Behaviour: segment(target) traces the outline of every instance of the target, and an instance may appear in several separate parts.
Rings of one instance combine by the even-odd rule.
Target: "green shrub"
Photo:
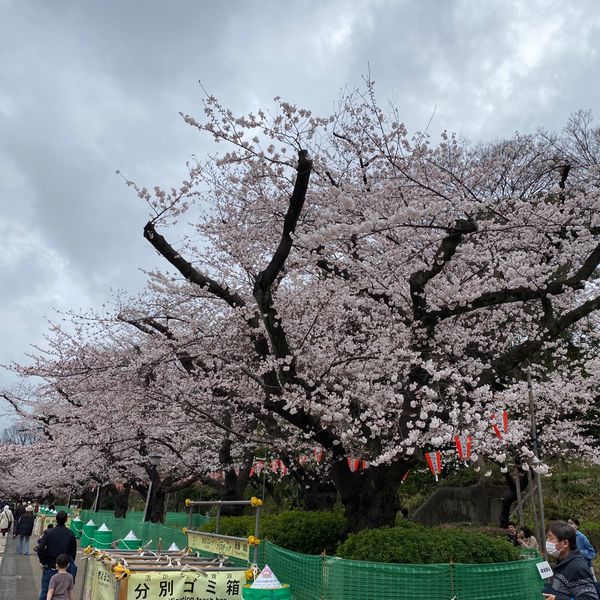
[[[319,554],[324,551],[328,554],[334,554],[338,544],[343,540],[346,521],[342,513],[334,512],[285,511],[265,518],[264,523],[261,527],[263,537],[280,546],[294,551],[306,554]]]
[[[343,515],[338,512],[285,511],[280,513],[261,516],[260,531],[261,538],[267,539],[277,545],[287,549],[306,554],[319,554],[324,551],[328,554],[334,554],[337,546],[343,538],[346,521]],[[220,533],[238,537],[246,537],[254,534],[255,516],[241,516],[239,517],[220,517]],[[214,520],[201,526],[200,531],[214,532]]]
[[[355,534],[351,534],[345,542],[338,547],[337,555],[343,558],[381,562],[413,564],[458,563],[488,563],[514,561],[520,558],[520,552],[506,540],[458,529],[428,528],[418,525],[413,525],[385,529],[365,530]]]
[[[240,537],[247,537],[254,534],[255,521],[255,517],[250,515],[232,517],[224,516],[220,518],[219,534]],[[214,519],[204,524],[200,527],[200,531],[211,532],[215,532],[215,519]]]

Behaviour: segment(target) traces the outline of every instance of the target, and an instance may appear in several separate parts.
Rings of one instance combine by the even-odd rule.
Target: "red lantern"
[[[466,438],[462,438],[459,436],[455,436],[455,443],[459,457],[465,464],[470,460],[471,455],[472,443],[472,437],[467,435]]]
[[[496,417],[495,413],[491,413],[492,428],[495,434],[500,442],[502,439],[502,434],[496,422]]]
[[[351,472],[355,472],[355,471],[359,470],[361,461],[359,460],[361,459],[352,458],[348,457],[347,460],[348,466]]]
[[[431,472],[435,477],[436,483],[439,479],[439,475],[441,474],[441,453],[438,449],[435,453],[435,456],[432,456],[432,453],[427,452],[425,455],[429,468]]]

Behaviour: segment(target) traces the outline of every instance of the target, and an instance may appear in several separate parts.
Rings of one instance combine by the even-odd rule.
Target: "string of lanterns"
[[[250,477],[261,474],[266,465],[275,475],[284,476],[289,473],[289,468],[281,458],[274,458],[267,464],[265,460],[259,460],[250,468]],[[471,435],[455,435],[454,441],[458,458],[465,466],[469,464],[472,455],[473,441]],[[508,410],[503,410],[501,417],[501,423],[499,424],[497,415],[493,412],[490,416],[492,429],[499,441],[508,442],[504,438],[509,429],[509,419]],[[437,483],[442,471],[442,454],[440,450],[423,453],[430,471]],[[324,460],[325,450],[321,447],[315,447],[312,451],[312,456],[301,454],[295,458],[299,465],[304,466],[312,460],[319,464]],[[370,468],[370,462],[361,458],[353,457],[347,457],[347,466],[352,473]],[[409,477],[410,469],[402,476],[402,484]],[[219,472],[209,474],[218,479]],[[239,474],[239,469],[235,468],[236,474]]]

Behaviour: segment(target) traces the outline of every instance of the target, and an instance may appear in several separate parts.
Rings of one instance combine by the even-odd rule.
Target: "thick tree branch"
[[[597,296],[565,314],[560,319],[555,319],[553,327],[550,328],[539,338],[521,343],[493,361],[491,367],[483,372],[477,386],[490,384],[507,375],[537,352],[541,350],[544,344],[555,339],[572,325],[596,310],[600,309],[600,296]]]
[[[285,216],[282,236],[278,246],[268,266],[257,276],[255,284],[255,296],[257,290],[265,292],[270,288],[281,271],[286,261],[293,244],[292,236],[294,232],[305,201],[313,161],[309,159],[307,150],[301,150],[298,157],[297,176],[287,212]]]
[[[412,274],[409,279],[410,290],[410,294],[413,306],[413,312],[415,319],[419,320],[427,316],[426,305],[425,288],[428,282],[441,272],[446,264],[451,260],[455,253],[457,248],[462,241],[465,235],[477,231],[477,226],[476,222],[470,219],[465,220],[461,219],[456,222],[454,228],[450,234],[443,238],[440,247],[436,253],[433,261],[433,265],[428,269],[422,269]]]
[[[157,251],[167,260],[189,281],[205,289],[210,293],[223,300],[233,308],[246,306],[246,302],[239,294],[230,291],[226,285],[221,284],[199,271],[188,261],[181,257],[167,241],[163,236],[157,233],[153,222],[149,221],[145,226],[143,232],[144,236]]]
[[[457,315],[465,314],[481,308],[522,301],[541,299],[549,295],[558,295],[569,289],[582,289],[586,282],[600,265],[600,244],[598,244],[574,275],[564,280],[549,282],[542,288],[536,289],[523,286],[484,293],[462,306],[446,306],[434,311],[427,312],[426,317],[439,321]]]
[[[308,157],[307,151],[300,150],[295,185],[284,220],[284,224],[281,239],[273,256],[267,267],[259,273],[255,281],[253,294],[263,319],[275,355],[281,359],[291,355],[289,345],[279,317],[273,304],[272,291],[273,284],[281,272],[290,253],[293,243],[292,236],[294,232],[305,201],[312,166],[312,162]]]

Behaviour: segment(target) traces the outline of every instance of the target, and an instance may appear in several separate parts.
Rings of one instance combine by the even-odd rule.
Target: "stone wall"
[[[470,486],[472,487],[439,487],[413,515],[414,521],[429,526],[447,523],[470,523],[480,525],[498,525],[500,519],[501,505],[501,499],[507,489],[500,487]]]

